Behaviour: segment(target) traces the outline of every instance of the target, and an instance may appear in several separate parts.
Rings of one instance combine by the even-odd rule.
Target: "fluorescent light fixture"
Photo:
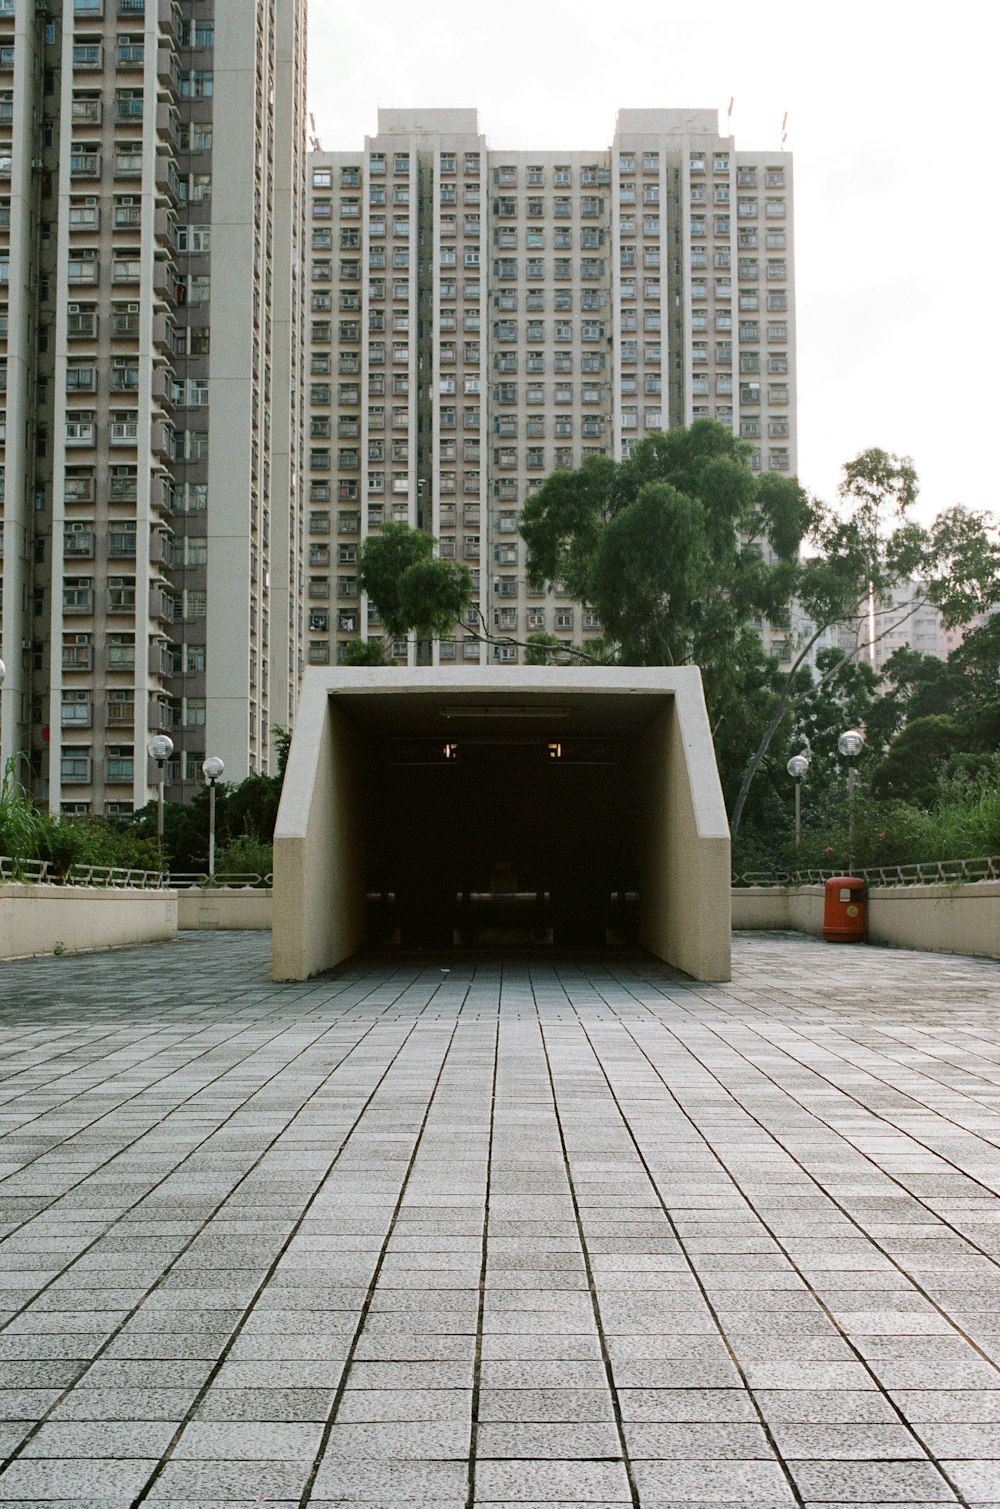
[[[542,719],[549,720],[569,717],[570,709],[562,707],[527,705],[458,705],[439,707],[439,715],[446,719]]]

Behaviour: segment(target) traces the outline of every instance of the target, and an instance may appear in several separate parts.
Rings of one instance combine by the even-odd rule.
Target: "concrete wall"
[[[194,887],[178,891],[178,929],[213,929],[268,930],[272,925],[272,893],[270,889],[228,889],[221,887],[206,889]]]
[[[170,940],[176,937],[178,925],[177,892],[160,890],[130,890],[48,885],[0,884],[0,960],[54,952],[58,945],[67,953]]]
[[[663,711],[643,736],[640,752],[641,805],[640,856],[640,940],[650,951],[700,980],[729,980],[731,972],[730,841],[715,761],[704,756],[713,750],[700,679],[697,686],[679,686],[671,706]],[[688,896],[695,904],[683,904]]]
[[[958,886],[944,884],[871,888],[868,894],[868,942],[887,946],[1000,958],[1000,881],[981,881]],[[823,927],[824,890],[820,885],[795,888],[735,888],[732,893],[732,927],[739,929],[791,929],[821,936]]]
[[[358,733],[343,712],[331,703],[322,674],[314,672],[305,677],[274,837],[272,974],[278,980],[308,978],[360,950],[365,940],[365,861],[361,828],[362,752]]]

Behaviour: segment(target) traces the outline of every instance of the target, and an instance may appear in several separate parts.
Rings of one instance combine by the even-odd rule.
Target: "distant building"
[[[309,503],[306,637],[310,664],[337,662],[353,638],[378,636],[382,629],[357,589],[358,548],[385,520],[398,519],[433,531],[443,554],[468,563],[477,587],[469,624],[518,641],[543,630],[568,644],[597,636],[601,626],[568,597],[529,592],[517,525],[520,507],[548,474],[600,454],[621,460],[644,434],[712,416],[750,442],[756,469],[796,471],[796,391],[791,157],[788,153],[738,150],[711,110],[621,110],[610,151],[491,151],[473,110],[380,110],[377,134],[359,151],[310,155]],[[433,662],[517,663],[522,649],[461,639],[433,646]],[[416,648],[397,643],[393,653],[412,662]]]
[[[904,647],[945,660],[962,641],[966,629],[962,627],[944,629],[938,609],[923,600],[923,593],[919,583],[911,581],[898,585],[886,599],[875,604],[869,620],[862,623],[859,630],[860,657],[880,671],[893,653]]]

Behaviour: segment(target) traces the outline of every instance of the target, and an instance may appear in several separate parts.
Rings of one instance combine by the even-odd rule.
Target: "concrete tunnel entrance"
[[[372,944],[445,949],[459,945],[594,948],[618,941],[638,943],[700,978],[729,978],[729,835],[697,670],[609,670],[442,671],[434,669],[354,668],[308,674],[293,740],[275,837],[273,968],[276,979],[305,978]]]

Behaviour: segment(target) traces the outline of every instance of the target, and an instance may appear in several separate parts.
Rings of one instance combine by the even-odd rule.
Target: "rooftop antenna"
[[[309,144],[312,150],[317,151],[322,151],[321,143],[316,130],[314,114],[310,111],[309,118],[311,133],[309,140]]]
[[[781,144],[783,148],[787,141],[787,135],[788,111],[786,110],[783,116],[781,131]]]
[[[729,100],[727,111],[727,125],[729,130],[730,138],[732,135],[732,129],[731,122],[733,113],[735,96],[731,96]]]

